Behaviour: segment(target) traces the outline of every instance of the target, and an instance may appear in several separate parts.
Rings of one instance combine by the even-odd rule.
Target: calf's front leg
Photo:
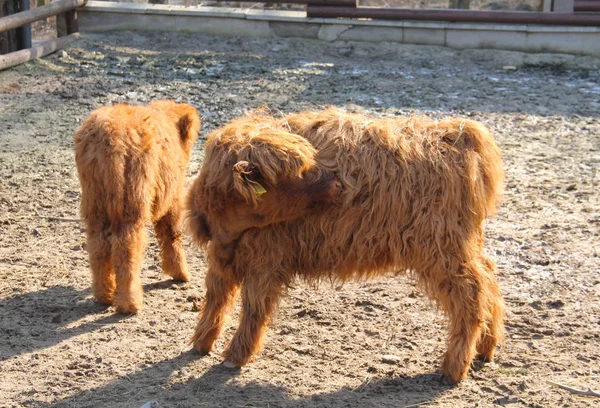
[[[237,295],[239,288],[239,280],[235,277],[231,266],[225,266],[223,269],[220,265],[212,263],[209,267],[205,281],[206,287],[206,293],[201,313],[192,338],[193,347],[203,355],[207,354],[212,350],[215,340],[221,333],[225,319],[226,314],[231,307]]]
[[[261,272],[255,272],[246,274],[242,287],[242,310],[240,324],[223,355],[225,359],[223,364],[228,367],[240,367],[248,363],[255,354],[259,352],[262,346],[265,331],[270,320],[271,315],[276,307],[285,284],[272,274]]]

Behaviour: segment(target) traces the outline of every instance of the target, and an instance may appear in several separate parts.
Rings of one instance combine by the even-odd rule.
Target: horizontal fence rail
[[[30,48],[17,51],[4,55],[0,55],[0,71],[26,62],[36,58],[42,57],[54,52],[71,42],[81,37],[78,32],[55,39],[46,41]]]
[[[574,11],[577,12],[600,12],[600,0],[576,0],[574,3]]]
[[[16,28],[39,20],[70,11],[82,6],[86,3],[86,0],[55,0],[49,4],[41,7],[17,13],[4,17],[0,18],[0,32],[2,32]]]
[[[357,0],[243,0],[244,2],[253,3],[276,4],[292,4],[313,5],[334,6],[351,7],[355,7],[357,4]]]
[[[600,25],[600,14],[592,13],[565,13],[543,12],[501,11],[486,11],[439,9],[415,9],[393,8],[359,7],[354,8],[348,7],[339,7],[307,5],[307,17],[318,18],[366,18],[384,20],[411,20],[457,22],[494,23],[536,24],[573,25]]]

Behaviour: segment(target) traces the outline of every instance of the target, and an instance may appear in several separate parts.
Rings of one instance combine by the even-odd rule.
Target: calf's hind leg
[[[477,343],[477,356],[480,360],[488,362],[493,360],[494,355],[497,345],[504,335],[504,304],[496,277],[496,268],[494,263],[483,254],[480,261],[485,272],[484,279],[487,283],[489,291],[485,307],[488,309],[486,327]]]
[[[154,224],[156,234],[161,250],[161,256],[163,272],[172,277],[174,280],[186,282],[190,280],[187,264],[185,251],[182,244],[181,213],[178,206],[175,206]]]
[[[489,312],[486,308],[488,288],[486,280],[482,279],[483,267],[477,262],[471,261],[461,262],[457,258],[446,264],[447,268],[436,272],[445,274],[447,278],[443,280],[435,294],[436,299],[447,313],[449,320],[449,336],[448,347],[442,365],[443,378],[446,383],[457,383],[466,377],[469,368],[476,354],[476,346],[485,326],[486,322],[490,320],[487,316]]]
[[[116,286],[115,275],[111,259],[111,254],[110,231],[108,221],[101,211],[97,213],[88,215],[85,220],[86,222],[87,247],[92,275],[92,291],[95,298],[98,302],[106,304],[112,304]]]
[[[135,313],[143,306],[143,291],[141,283],[141,266],[147,239],[146,231],[142,222],[135,223],[126,223],[119,227],[119,231],[115,232],[112,244],[112,258],[116,276],[116,292],[113,303],[117,312],[126,314]]]

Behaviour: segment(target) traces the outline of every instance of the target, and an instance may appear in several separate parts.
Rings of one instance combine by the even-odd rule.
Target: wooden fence
[[[13,34],[0,36],[0,41],[3,45],[0,49],[0,70],[5,69],[48,54],[57,50],[78,37],[77,9],[85,4],[86,0],[57,0],[37,8],[29,10],[29,0],[0,0],[0,5],[4,6],[4,13],[0,12],[0,34],[9,33]],[[56,15],[57,38],[32,46],[30,30],[27,37],[27,30],[22,30],[20,34],[15,35],[15,29],[26,27],[33,22],[48,18]],[[22,11],[10,14],[5,11],[10,10],[5,3],[19,4]],[[17,41],[13,41],[13,37],[17,37]]]
[[[448,0],[452,9],[416,9],[381,7],[361,7],[356,0],[243,0],[249,2],[268,4],[282,3],[306,5],[307,17],[316,18],[338,18],[396,20],[414,20],[452,22],[567,25],[600,26],[600,0],[543,0],[543,11],[530,12],[520,11],[497,11],[469,10],[470,0]],[[50,53],[78,37],[77,8],[83,6],[87,0],[56,0],[48,4],[28,11],[29,0],[0,0],[0,55],[0,70],[7,68]],[[56,15],[57,21],[57,38],[32,47],[30,31],[28,38],[26,28],[30,23]],[[12,14],[19,3],[23,11]],[[22,29],[18,33],[14,29]]]

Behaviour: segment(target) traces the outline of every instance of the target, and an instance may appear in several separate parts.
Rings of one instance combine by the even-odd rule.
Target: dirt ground
[[[565,57],[553,56],[535,64],[515,53],[452,50],[444,48],[385,44],[333,43],[291,39],[253,40],[184,34],[126,32],[90,35],[49,57],[0,73],[0,407],[134,407],[156,400],[163,407],[485,407],[497,405],[539,407],[584,407],[600,405],[600,398],[578,396],[545,383],[550,380],[580,388],[600,388],[600,73],[596,70],[565,70]],[[77,222],[80,193],[73,157],[72,136],[79,123],[96,107],[117,102],[144,103],[158,98],[171,98],[191,102],[203,114],[203,135],[248,109],[267,104],[274,111],[288,112],[331,104],[379,115],[427,114],[439,118],[454,114],[480,120],[492,129],[502,149],[507,176],[507,191],[498,215],[487,223],[487,249],[499,267],[499,278],[508,309],[506,338],[493,364],[475,365],[467,380],[455,387],[440,384],[438,369],[445,346],[445,320],[405,275],[347,284],[341,288],[296,286],[282,303],[263,350],[255,362],[239,371],[221,368],[219,354],[235,328],[235,316],[216,346],[217,352],[203,358],[190,350],[189,342],[197,314],[196,307],[204,293],[205,256],[199,250],[187,245],[193,280],[187,284],[175,284],[162,274],[153,237],[144,266],[145,308],[135,316],[122,316],[92,301],[83,227]],[[188,174],[191,178],[201,165],[203,144],[198,140]],[[516,70],[502,69],[502,64],[521,61]],[[567,57],[570,66],[581,60]]]

